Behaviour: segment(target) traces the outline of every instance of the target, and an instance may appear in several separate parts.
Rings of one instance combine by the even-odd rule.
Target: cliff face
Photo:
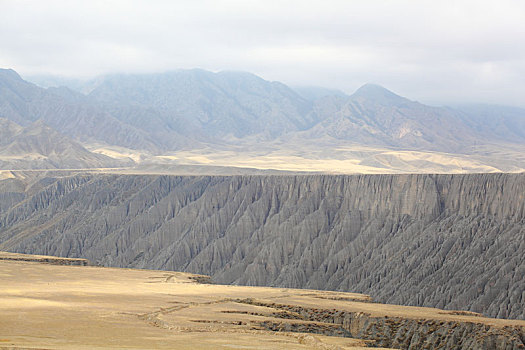
[[[463,175],[255,176],[208,177],[83,175],[61,178],[47,178],[26,188],[12,178],[0,188],[4,203],[0,206],[0,249],[16,252],[86,258],[94,262],[110,266],[162,269],[208,274],[218,283],[310,288],[364,292],[382,302],[469,310],[495,317],[525,318],[525,174],[473,174]]]
[[[235,302],[273,308],[282,312],[279,316],[283,318],[308,320],[322,323],[318,324],[287,323],[271,321],[261,322],[261,326],[268,330],[323,334],[332,336],[351,337],[371,341],[370,346],[398,349],[470,349],[474,350],[495,349],[523,349],[525,345],[525,328],[518,326],[493,327],[489,325],[475,322],[470,322],[416,319],[386,316],[380,317],[361,312],[347,312],[335,309],[306,308],[300,306],[261,302],[251,299],[242,299]]]
[[[48,256],[31,255],[2,252],[0,250],[0,261],[6,261],[29,262],[36,262],[46,264],[58,265],[79,266],[89,266],[89,261],[85,259],[67,258]]]

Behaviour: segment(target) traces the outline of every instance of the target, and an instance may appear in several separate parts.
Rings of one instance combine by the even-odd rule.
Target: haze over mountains
[[[181,165],[211,165],[301,171],[347,172],[459,172],[522,171],[525,167],[525,110],[517,108],[482,106],[455,108],[430,107],[399,96],[380,86],[367,84],[350,96],[327,89],[292,89],[279,82],[270,82],[249,73],[237,72],[210,72],[196,69],[157,74],[129,75],[111,75],[81,84],[72,84],[79,92],[66,87],[44,89],[24,80],[13,70],[0,70],[0,116],[25,127],[38,120],[93,152],[124,160],[146,168],[154,164],[175,167]],[[98,167],[106,161],[86,161],[85,167]],[[56,164],[57,169],[66,165]]]
[[[128,162],[111,158],[104,155],[91,152],[86,149],[79,144],[68,137],[57,132],[46,125],[40,120],[32,123],[25,128],[7,119],[0,118],[0,168],[9,169],[29,169],[33,168],[44,169],[64,168],[69,169],[97,167],[102,168],[132,165]]]

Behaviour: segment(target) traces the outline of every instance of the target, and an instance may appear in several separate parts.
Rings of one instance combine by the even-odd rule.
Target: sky
[[[468,1],[386,0],[263,1],[253,0],[226,1],[218,0],[145,1],[51,0],[42,1],[0,0],[0,68],[14,68],[21,76],[52,75],[85,79],[109,73],[147,73],[196,68],[214,71],[229,70],[249,71],[267,80],[277,80],[291,86],[319,86],[339,89],[349,94],[365,83],[379,84],[403,96],[428,104],[493,103],[525,107],[525,0]]]

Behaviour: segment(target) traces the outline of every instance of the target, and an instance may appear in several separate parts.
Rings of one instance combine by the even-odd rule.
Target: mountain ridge
[[[276,154],[284,160],[296,157],[303,158],[305,163],[312,161],[309,150],[314,144],[323,145],[322,153],[325,160],[340,159],[338,150],[367,146],[372,151],[363,159],[359,151],[346,153],[350,162],[369,164],[381,164],[387,171],[396,169],[389,164],[403,164],[403,159],[383,162],[385,152],[415,151],[425,153],[419,164],[427,164],[425,158],[439,159],[433,156],[433,152],[455,155],[467,162],[472,158],[486,169],[525,169],[525,160],[519,155],[525,153],[525,110],[508,108],[460,109],[427,106],[398,95],[378,85],[366,84],[351,95],[327,95],[322,92],[319,99],[309,99],[280,82],[267,81],[251,73],[230,71],[214,73],[199,69],[150,74],[125,74],[104,76],[85,83],[92,88],[88,96],[63,87],[43,89],[26,82],[15,71],[6,71],[0,75],[0,116],[22,125],[41,119],[58,131],[91,149],[110,155],[116,147],[128,149],[124,153],[138,153],[136,159],[148,158],[150,162],[154,162],[179,164],[176,160],[189,151],[195,152],[185,163],[191,163],[201,158],[205,163],[209,154],[236,153],[249,160],[243,166],[250,167],[250,159],[267,162],[266,168],[272,168],[272,159]],[[454,165],[454,161],[446,161],[451,171],[469,171],[477,167]],[[441,168],[428,165],[422,171]],[[373,148],[384,149],[379,153],[374,153]]]
[[[385,102],[394,103],[401,103],[409,100],[407,98],[400,96],[380,85],[372,83],[366,83],[357,89],[354,93],[350,95],[350,98],[355,99],[361,98],[367,100],[374,100],[384,104]]]
[[[92,153],[76,142],[46,125],[43,120],[38,120],[24,127],[22,127],[6,119],[0,118],[1,135],[0,148],[0,168],[5,169],[29,169],[33,168],[42,169],[69,168],[106,168],[130,165],[131,161],[116,160],[101,154]]]

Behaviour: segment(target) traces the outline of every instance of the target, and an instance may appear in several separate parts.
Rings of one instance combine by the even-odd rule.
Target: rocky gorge
[[[216,283],[320,289],[366,293],[379,302],[467,310],[498,318],[525,318],[525,224],[525,174],[491,174],[437,175],[374,175],[192,176],[81,174],[66,176],[42,176],[36,179],[16,177],[0,181],[0,250],[88,259],[98,265],[183,271],[210,275]]]

